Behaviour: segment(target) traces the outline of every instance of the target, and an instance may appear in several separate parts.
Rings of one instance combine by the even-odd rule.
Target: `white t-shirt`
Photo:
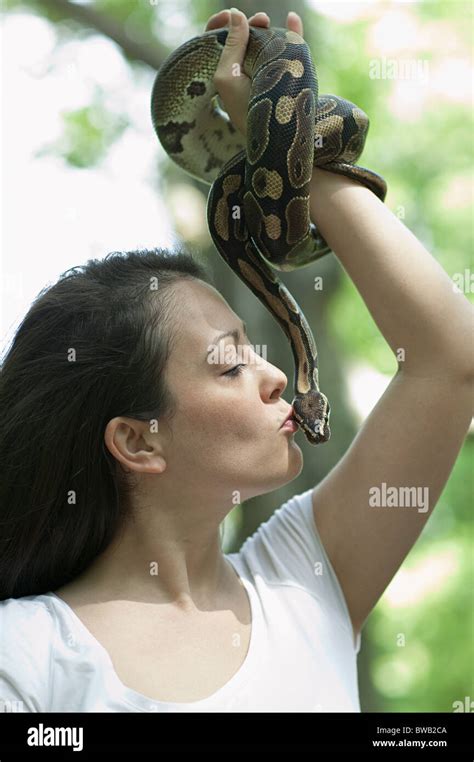
[[[252,623],[249,647],[243,664],[225,685],[206,698],[193,702],[163,702],[154,700],[127,687],[118,678],[109,654],[66,603],[52,592],[0,601],[0,711],[47,712],[213,712],[360,712],[357,678],[357,654],[360,648],[360,634],[355,643],[347,606],[340,585],[323,546],[313,516],[310,489],[283,503],[243,544],[239,552],[226,555],[245,586],[251,602]]]

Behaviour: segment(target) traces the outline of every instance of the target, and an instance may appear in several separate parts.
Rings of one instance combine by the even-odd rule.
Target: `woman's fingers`
[[[231,13],[231,17],[229,31],[227,35],[225,45],[222,51],[216,72],[215,77],[227,79],[235,79],[235,65],[237,64],[242,68],[249,36],[248,20],[244,13],[237,9]]]
[[[209,30],[224,27],[230,23],[230,10],[223,10],[211,16],[208,21],[205,30]]]
[[[232,15],[231,21],[226,38],[213,79],[214,85],[223,105],[233,124],[242,135],[246,135],[246,123],[251,81],[242,70],[249,38],[249,26],[247,16],[240,11],[234,11]]]
[[[294,12],[290,11],[287,16],[287,28],[292,31],[296,32],[298,34],[303,38],[303,25],[300,16]]]
[[[239,10],[232,12],[229,29],[224,46],[214,76],[214,83],[222,97],[221,90],[227,90],[230,92],[234,92],[236,86],[240,86],[243,81],[241,74],[249,37],[249,29],[247,17]]]
[[[247,19],[246,15],[238,10],[231,15],[229,9],[217,13],[210,17],[206,26],[206,31],[221,28],[228,27],[225,45],[222,51],[213,79],[215,88],[220,97],[222,103],[235,127],[245,136],[246,132],[246,118],[251,87],[251,80],[243,73],[243,63],[249,39],[249,26],[264,28],[270,28],[270,17],[264,12],[257,12]],[[303,27],[301,19],[296,13],[290,12],[287,17],[287,29],[303,36]]]
[[[205,29],[210,30],[219,28],[230,25],[230,10],[224,10],[210,16]],[[258,12],[251,16],[248,20],[249,25],[268,28],[270,24],[270,19],[265,12]]]
[[[249,25],[257,26],[262,27],[269,27],[270,23],[270,19],[268,15],[264,12],[259,12],[249,17],[248,21]]]
[[[210,30],[219,28],[230,25],[230,10],[224,10],[210,16],[205,29]],[[303,24],[299,15],[292,11],[287,14],[287,28],[295,32],[303,37]],[[266,27],[267,29],[270,25],[270,17],[264,12],[257,12],[248,18],[248,23],[253,26]]]

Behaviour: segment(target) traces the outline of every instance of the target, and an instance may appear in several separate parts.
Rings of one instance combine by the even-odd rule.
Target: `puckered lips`
[[[292,406],[291,406],[286,417],[281,424],[280,427],[281,428],[290,421],[293,421],[297,429],[298,425],[294,416],[294,410]]]

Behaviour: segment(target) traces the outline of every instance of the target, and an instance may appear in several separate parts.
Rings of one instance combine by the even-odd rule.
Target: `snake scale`
[[[281,28],[251,28],[242,71],[252,80],[247,116],[247,141],[236,129],[220,105],[213,79],[228,32],[225,27],[207,32],[188,41],[170,54],[156,74],[151,97],[151,113],[154,130],[167,154],[190,175],[211,185],[207,206],[207,222],[214,244],[226,263],[272,314],[290,342],[295,366],[293,410],[295,419],[311,445],[330,439],[330,403],[319,388],[318,353],[312,332],[302,310],[284,284],[276,277],[275,270],[288,271],[305,266],[331,251],[309,216],[309,189],[313,166],[347,176],[364,185],[384,201],[388,187],[381,175],[354,164],[363,151],[369,124],[368,116],[353,103],[331,94],[319,95],[317,75],[309,47],[298,33]]]

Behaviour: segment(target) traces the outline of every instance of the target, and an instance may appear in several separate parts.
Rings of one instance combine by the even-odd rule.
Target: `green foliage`
[[[52,144],[43,148],[38,152],[37,156],[49,154],[59,155],[74,167],[82,168],[97,165],[105,156],[110,146],[122,133],[128,125],[128,120],[123,116],[111,113],[106,110],[101,99],[97,98],[91,105],[72,111],[62,113],[64,128],[63,133],[59,140]]]
[[[463,701],[466,696],[472,696],[473,589],[472,514],[474,441],[470,437],[465,444],[435,511],[403,566],[403,572],[411,575],[403,589],[405,593],[412,588],[413,600],[403,599],[396,604],[389,594],[383,597],[370,619],[367,628],[367,636],[371,639],[375,652],[370,668],[372,681],[379,695],[380,709],[391,712],[421,712],[429,709],[435,712],[452,712],[454,701]]]
[[[122,23],[127,34],[132,39],[142,42],[153,41],[152,27],[156,13],[156,8],[157,2],[153,3],[148,0],[141,0],[141,2],[130,2],[130,0],[102,0],[94,5],[98,11]]]

